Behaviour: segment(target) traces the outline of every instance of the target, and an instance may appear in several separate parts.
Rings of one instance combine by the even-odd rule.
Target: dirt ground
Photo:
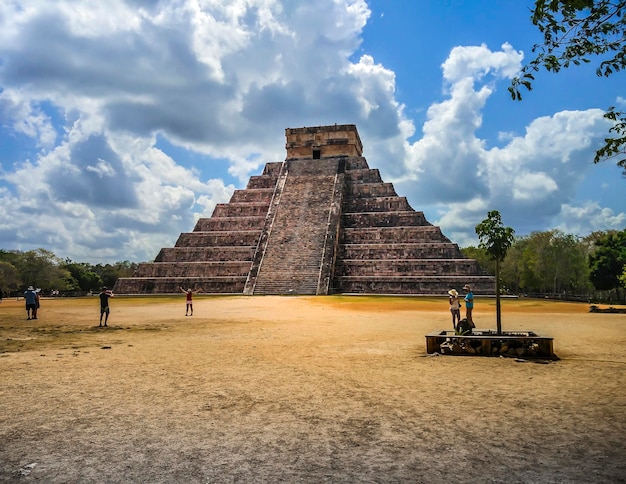
[[[184,295],[173,297],[132,298],[119,296],[111,301],[110,328],[98,328],[98,298],[43,299],[39,320],[27,322],[23,302],[5,299],[0,305],[0,477],[1,481],[80,482],[402,482],[423,483],[476,482],[515,483],[626,482],[626,315],[589,313],[589,305],[531,300],[506,300],[503,304],[503,329],[530,330],[553,337],[558,361],[519,361],[514,358],[425,355],[425,334],[452,326],[446,299],[393,297],[194,297],[194,317],[184,317]],[[474,318],[479,328],[495,328],[495,300],[477,298]]]

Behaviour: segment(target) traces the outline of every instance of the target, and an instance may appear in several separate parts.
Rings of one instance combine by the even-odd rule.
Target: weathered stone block
[[[239,203],[217,204],[212,215],[215,217],[236,217],[240,216],[244,217],[259,216],[264,216],[267,212],[269,203],[261,202],[250,202],[246,203]]]
[[[344,212],[383,212],[406,211],[412,210],[405,197],[377,197],[374,196],[366,198],[354,198],[346,202],[344,208]],[[424,223],[420,223],[421,226]]]
[[[271,188],[273,189],[276,183],[276,179],[272,177],[266,176],[251,176],[248,182],[247,187],[249,189],[260,189]]]
[[[346,187],[347,203],[350,203],[354,199],[369,197],[396,197],[397,195],[392,183],[359,183],[357,184],[348,184]]]
[[[440,228],[432,225],[421,226],[384,227],[377,227],[365,226],[356,228],[352,227],[344,227],[341,233],[341,239],[343,244],[376,243],[428,243],[450,242],[441,232]]]
[[[343,218],[343,226],[346,228],[375,228],[390,227],[403,229],[412,226],[426,226],[430,225],[426,220],[422,212],[406,211],[387,211],[385,212],[360,212],[344,213]]]
[[[230,203],[260,202],[262,202],[268,205],[270,203],[273,193],[273,187],[268,187],[270,188],[238,190],[235,190],[230,200]]]
[[[206,275],[217,276],[247,276],[250,268],[250,261],[238,262],[240,261],[212,261],[210,262],[190,262],[186,263],[174,262],[168,262],[140,264],[135,274],[138,277],[158,278],[177,277],[195,277],[200,278]]]
[[[378,169],[367,169],[369,170],[364,170],[346,171],[347,181],[351,183],[382,183],[382,179],[380,173]]]
[[[463,257],[457,245],[452,243],[438,243],[402,243],[372,244],[358,243],[342,245],[339,254],[340,259],[417,259],[421,258],[432,259],[461,259]]]
[[[163,248],[155,259],[155,262],[173,262],[178,263],[187,262],[210,261],[251,261],[254,254],[254,246],[221,246],[219,247],[185,247]]]
[[[250,216],[224,217],[218,217],[199,219],[194,229],[194,232],[230,231],[235,227],[239,230],[261,230],[265,222],[265,214]]]
[[[256,246],[259,235],[259,230],[241,230],[243,231],[223,232],[193,232],[180,234],[179,238],[176,243],[176,247],[210,247],[217,246]]]

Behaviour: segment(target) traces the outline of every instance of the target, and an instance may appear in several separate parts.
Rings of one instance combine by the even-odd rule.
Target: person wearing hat
[[[32,285],[27,287],[27,289],[24,293],[26,312],[27,310],[27,319],[29,320],[33,319],[37,319],[37,310],[38,298],[37,294]]]
[[[450,289],[452,290],[448,291],[449,297],[450,310],[452,315],[452,319],[453,329],[457,330],[457,325],[460,321],[460,308],[461,304],[458,296],[459,296],[458,292],[454,289]]]
[[[108,286],[103,286],[100,295],[99,293],[100,303],[100,322],[99,326],[107,327],[107,323],[110,311],[109,304],[109,298],[114,297],[114,294],[106,287]],[[104,315],[104,325],[101,323]]]
[[[470,285],[466,284],[463,288],[467,293],[464,299],[466,307],[466,318],[468,322],[474,329],[475,325],[472,318],[472,312],[474,305],[474,296]]]

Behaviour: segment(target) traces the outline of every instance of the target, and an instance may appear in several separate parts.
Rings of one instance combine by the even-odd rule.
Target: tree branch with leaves
[[[531,21],[543,35],[543,43],[534,45],[532,49],[535,57],[523,67],[519,75],[513,79],[508,89],[513,100],[522,101],[521,87],[531,92],[536,73],[543,69],[549,72],[557,73],[562,69],[591,62],[590,57],[598,57],[600,61],[595,73],[601,77],[610,77],[626,68],[626,0],[536,0],[531,14]],[[608,132],[612,135],[604,139],[604,145],[595,152],[594,163],[615,158],[626,176],[626,112],[618,111],[612,105],[603,116],[614,124]]]

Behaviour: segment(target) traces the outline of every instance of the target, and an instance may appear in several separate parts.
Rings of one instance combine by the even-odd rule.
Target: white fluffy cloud
[[[483,44],[479,46],[463,46],[455,47],[451,52],[448,58],[442,65],[443,75],[447,82],[455,84],[465,79],[477,80],[481,80],[486,76],[492,74],[509,78],[514,76],[519,72],[520,64],[523,58],[523,52],[516,52],[510,44],[504,43],[501,51],[492,52],[487,46]]]
[[[34,157],[3,160],[2,219],[0,234],[8,247],[27,248],[46,246],[79,260],[100,261],[118,257],[143,260],[153,257],[161,245],[171,245],[180,232],[191,230],[195,218],[210,215],[216,203],[227,202],[235,187],[218,178],[204,178],[200,171],[182,165],[157,148],[158,136],[188,152],[202,155],[204,164],[216,159],[228,159],[230,174],[244,180],[265,162],[284,159],[283,129],[313,119],[318,123],[358,121],[370,85],[385,92],[380,107],[387,108],[394,95],[375,73],[364,81],[348,60],[360,43],[360,32],[370,14],[365,2],[324,0],[324,5],[294,4],[271,0],[143,2],[116,0],[105,4],[95,1],[75,2],[61,0],[57,2],[3,2],[0,11],[0,117],[6,132],[31,138]],[[355,98],[356,85],[365,93]]]
[[[357,125],[370,163],[419,209],[428,208],[452,239],[465,244],[478,218],[494,207],[511,217],[506,223],[526,223],[530,212],[538,230],[561,213],[571,226],[602,218],[605,228],[623,222],[624,213],[610,213],[598,206],[576,207],[572,200],[578,183],[588,168],[583,165],[606,126],[599,110],[563,112],[533,121],[524,134],[508,133],[502,145],[490,148],[478,135],[484,110],[499,82],[517,73],[523,56],[507,43],[494,52],[484,45],[455,47],[442,65],[442,101],[430,105],[420,140],[409,142],[416,129],[396,95],[396,74],[367,53],[358,53],[370,12],[364,0],[321,0],[314,2],[264,0],[86,1],[0,1],[0,135],[6,140],[26,138],[28,149],[3,155],[0,182],[0,237],[9,249],[50,248],[60,255],[83,261],[150,260],[161,246],[171,246],[180,232],[191,230],[196,218],[210,215],[216,203],[226,202],[236,186],[224,180],[226,171],[242,183],[266,162],[284,160],[284,128],[349,122]],[[197,160],[193,164],[166,154],[159,139]]]
[[[596,202],[588,202],[580,206],[572,206],[565,203],[561,209],[561,223],[555,228],[559,229],[565,233],[571,233],[577,235],[585,235],[594,231],[601,231],[609,229],[618,230],[623,230],[626,225],[626,213],[620,213],[616,214],[612,209],[602,207]]]
[[[442,66],[447,98],[429,108],[421,139],[409,146],[406,161],[406,174],[397,180],[397,186],[421,207],[439,215],[434,221],[454,240],[463,245],[475,244],[474,226],[486,216],[487,211],[497,209],[502,213],[505,221],[522,233],[534,230],[547,230],[559,225],[559,217],[571,217],[572,210],[579,212],[579,232],[588,233],[595,227],[615,227],[625,214],[608,215],[600,209],[594,211],[575,209],[572,205],[577,187],[592,168],[589,161],[609,126],[601,110],[565,111],[534,120],[523,135],[508,133],[500,136],[505,145],[490,148],[476,134],[482,124],[482,113],[498,79],[511,77],[519,70],[522,56],[505,43],[500,52],[492,52],[484,46],[455,48]]]

